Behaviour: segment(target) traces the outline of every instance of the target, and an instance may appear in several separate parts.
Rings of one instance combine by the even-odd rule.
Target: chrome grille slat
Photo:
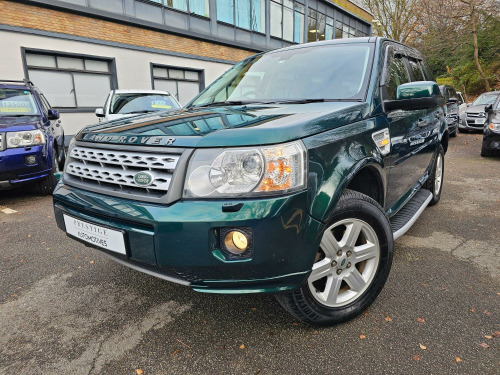
[[[108,192],[112,195],[121,191],[122,193],[136,195],[145,199],[149,196],[158,198],[163,197],[168,192],[174,171],[181,155],[172,153],[165,154],[97,148],[76,145],[70,149],[65,171],[68,182],[74,181],[89,187],[98,188]],[[152,184],[145,186],[136,184],[133,177],[140,172],[148,172],[153,178]]]
[[[123,151],[114,151],[76,146],[70,151],[70,157],[84,161],[99,163],[127,166],[144,169],[157,169],[174,170],[180,157],[177,155],[171,155],[151,154]]]
[[[68,164],[66,171],[68,174],[85,179],[114,184],[121,186],[141,187],[134,183],[134,176],[136,172],[117,168],[102,167],[97,165],[91,165],[82,163],[82,162],[73,161]],[[166,172],[150,171],[150,172],[155,178],[152,184],[143,188],[146,189],[167,191],[172,177],[172,174]]]

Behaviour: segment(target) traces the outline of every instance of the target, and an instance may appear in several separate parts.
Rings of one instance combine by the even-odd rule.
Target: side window
[[[103,107],[103,110],[106,114],[106,112],[108,109],[108,104],[110,101],[112,94],[110,93],[107,97]]]
[[[424,81],[426,80],[422,71],[417,61],[412,59],[409,60],[410,69],[411,69],[414,81]]]
[[[422,69],[426,81],[435,81],[434,77],[428,68],[427,64],[423,61],[420,61],[419,63]]]
[[[404,63],[403,57],[397,55],[393,58],[390,70],[390,78],[389,82],[387,86],[387,100],[395,100],[396,98],[397,87],[402,84],[410,82],[410,79]]]
[[[47,116],[48,114],[48,110],[50,107],[51,106],[47,106],[46,102],[44,102],[43,97],[39,92],[36,92],[36,95],[41,106],[44,114]]]
[[[43,105],[47,108],[47,110],[52,108],[52,107],[47,100],[43,94],[40,95]]]
[[[458,96],[455,90],[456,89],[451,88],[450,91],[450,97],[453,98],[457,98],[458,100]]]
[[[445,102],[449,102],[448,101],[450,97],[450,90],[449,88],[445,88],[444,93],[444,98]]]

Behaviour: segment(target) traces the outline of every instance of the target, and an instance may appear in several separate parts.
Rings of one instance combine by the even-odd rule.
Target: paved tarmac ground
[[[482,159],[479,155],[482,135],[460,134],[450,140],[450,149],[446,156],[444,191],[439,205],[426,209],[412,229],[396,243],[394,263],[388,282],[378,299],[364,314],[351,322],[327,329],[316,329],[298,323],[281,308],[271,295],[234,296],[202,294],[126,268],[108,259],[98,252],[68,238],[55,225],[50,197],[39,197],[28,189],[0,193],[0,374],[333,374],[500,374],[500,157]]]

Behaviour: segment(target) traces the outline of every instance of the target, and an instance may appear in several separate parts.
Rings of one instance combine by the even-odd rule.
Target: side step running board
[[[432,192],[421,188],[399,212],[390,218],[390,221],[393,233],[394,240],[396,240],[407,232],[415,222],[432,199]]]

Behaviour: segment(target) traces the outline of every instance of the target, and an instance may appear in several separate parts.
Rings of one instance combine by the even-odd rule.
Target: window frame
[[[160,80],[165,80],[176,81],[177,94],[179,91],[178,81],[193,82],[199,82],[199,93],[205,89],[205,70],[196,68],[187,67],[161,64],[150,62],[150,68],[151,86],[153,90],[156,90],[155,85],[155,79]],[[193,80],[185,79],[158,77],[154,75],[154,68],[174,69],[178,70],[189,71],[198,73],[199,78],[197,81]],[[179,100],[176,94],[171,93],[178,102]],[[182,105],[181,103],[181,107],[185,107]]]
[[[21,47],[21,54],[23,65],[24,75],[29,81],[29,69],[58,72],[62,72],[86,74],[98,74],[108,76],[110,77],[110,90],[114,90],[118,89],[118,85],[116,69],[116,61],[114,57],[108,57],[91,55],[74,53],[70,53],[58,51]],[[63,57],[94,60],[108,62],[109,71],[108,72],[62,68],[58,67],[57,57]],[[55,57],[56,67],[54,68],[28,65],[26,55],[31,53],[34,54],[51,56]],[[79,106],[76,96],[76,91],[74,92],[76,107],[50,107],[58,110],[61,113],[88,112],[94,112],[97,107]]]

